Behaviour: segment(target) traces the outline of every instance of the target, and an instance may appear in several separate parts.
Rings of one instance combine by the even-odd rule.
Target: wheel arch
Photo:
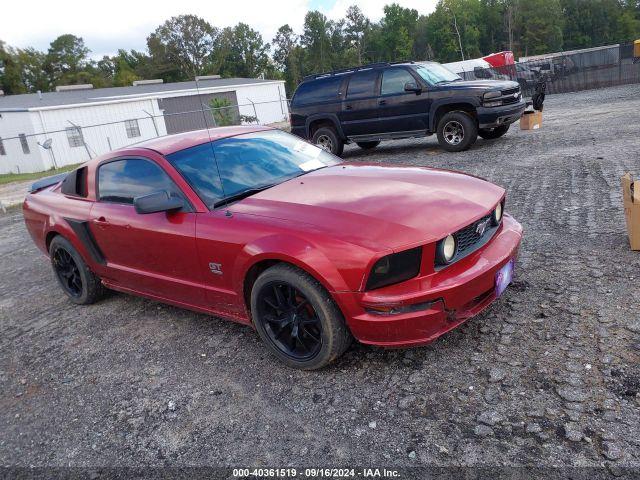
[[[323,126],[328,126],[334,128],[342,140],[346,139],[337,115],[333,114],[325,114],[310,115],[306,120],[305,130],[308,139],[312,138],[315,131]]]
[[[59,232],[55,230],[50,230],[50,231],[46,233],[45,240],[45,247],[47,252],[49,252],[50,246],[53,240],[56,236],[63,236],[64,239],[65,237]]]
[[[436,132],[440,119],[447,113],[454,111],[461,111],[469,113],[477,122],[477,101],[470,99],[460,99],[455,102],[444,101],[442,102],[436,102],[432,105],[430,119],[431,119],[430,126],[430,132]]]
[[[97,271],[105,262],[104,258],[98,247],[95,244],[90,234],[85,221],[65,217],[60,219],[52,218],[46,228],[44,235],[46,254],[49,255],[49,250],[51,243],[55,237],[61,236],[73,246],[92,271]]]
[[[239,268],[235,270],[239,273],[234,281],[236,291],[241,294],[249,318],[251,318],[250,298],[252,287],[260,274],[272,266],[282,263],[294,266],[318,281],[327,291],[340,308],[339,302],[333,292],[340,291],[345,291],[349,289],[343,277],[333,263],[316,247],[302,239],[283,238],[279,235],[273,235],[253,244],[246,246],[238,257]],[[284,250],[283,245],[287,246]]]

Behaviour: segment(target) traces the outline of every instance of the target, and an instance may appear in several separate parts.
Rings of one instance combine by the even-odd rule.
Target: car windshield
[[[167,156],[170,163],[178,170],[209,208],[214,208],[229,201],[240,199],[293,178],[315,170],[340,163],[340,159],[325,151],[293,135],[277,130],[270,130],[244,134],[215,141],[176,152]]]
[[[414,70],[430,85],[435,85],[440,83],[451,82],[461,80],[461,77],[436,62],[427,64],[418,65]]]

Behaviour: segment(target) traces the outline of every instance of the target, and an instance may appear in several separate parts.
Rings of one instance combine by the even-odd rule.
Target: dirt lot
[[[425,348],[402,351],[387,351],[355,345],[332,368],[305,374],[286,368],[270,357],[251,328],[116,293],[93,307],[74,307],[60,293],[49,266],[30,241],[17,209],[0,216],[0,464],[7,466],[140,466],[144,465],[325,466],[474,466],[481,465],[608,466],[604,472],[625,473],[624,467],[640,468],[640,254],[628,250],[618,177],[628,170],[640,175],[640,85],[548,97],[543,128],[535,132],[510,131],[502,140],[478,142],[469,152],[449,155],[438,149],[435,138],[387,143],[371,153],[347,147],[347,160],[420,165],[459,169],[488,179],[507,188],[507,210],[519,219],[526,230],[514,284],[490,310]]]

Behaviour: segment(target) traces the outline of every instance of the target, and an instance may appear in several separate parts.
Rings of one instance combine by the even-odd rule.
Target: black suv
[[[306,77],[298,87],[291,101],[291,132],[337,155],[341,154],[345,143],[353,142],[365,149],[375,148],[381,140],[417,137],[437,133],[439,143],[446,150],[455,152],[467,149],[476,141],[478,135],[486,139],[498,138],[506,133],[511,123],[519,119],[526,106],[518,82],[487,80],[465,81],[438,63],[428,62],[412,63],[379,63]]]

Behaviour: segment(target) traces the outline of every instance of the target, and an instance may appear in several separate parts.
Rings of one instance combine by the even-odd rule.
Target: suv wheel
[[[477,140],[478,130],[475,120],[467,113],[460,111],[453,111],[445,114],[438,123],[437,132],[438,141],[441,147],[447,151],[454,152],[458,152],[468,149]]]
[[[366,142],[356,142],[357,145],[361,148],[367,150],[372,149],[376,147],[380,144],[380,141],[368,141]]]
[[[338,156],[342,154],[344,146],[344,142],[339,137],[333,127],[322,127],[316,130],[312,138],[312,142],[319,147],[333,154]]]
[[[330,295],[318,281],[294,266],[285,264],[279,264],[267,269],[258,277],[251,291],[251,310],[254,324],[259,335],[270,351],[285,364],[291,367],[306,370],[322,368],[343,354],[353,340],[341,312]]]
[[[478,133],[481,138],[485,139],[495,139],[500,137],[507,133],[509,129],[510,125],[503,125],[498,127],[486,129],[479,129]]]

